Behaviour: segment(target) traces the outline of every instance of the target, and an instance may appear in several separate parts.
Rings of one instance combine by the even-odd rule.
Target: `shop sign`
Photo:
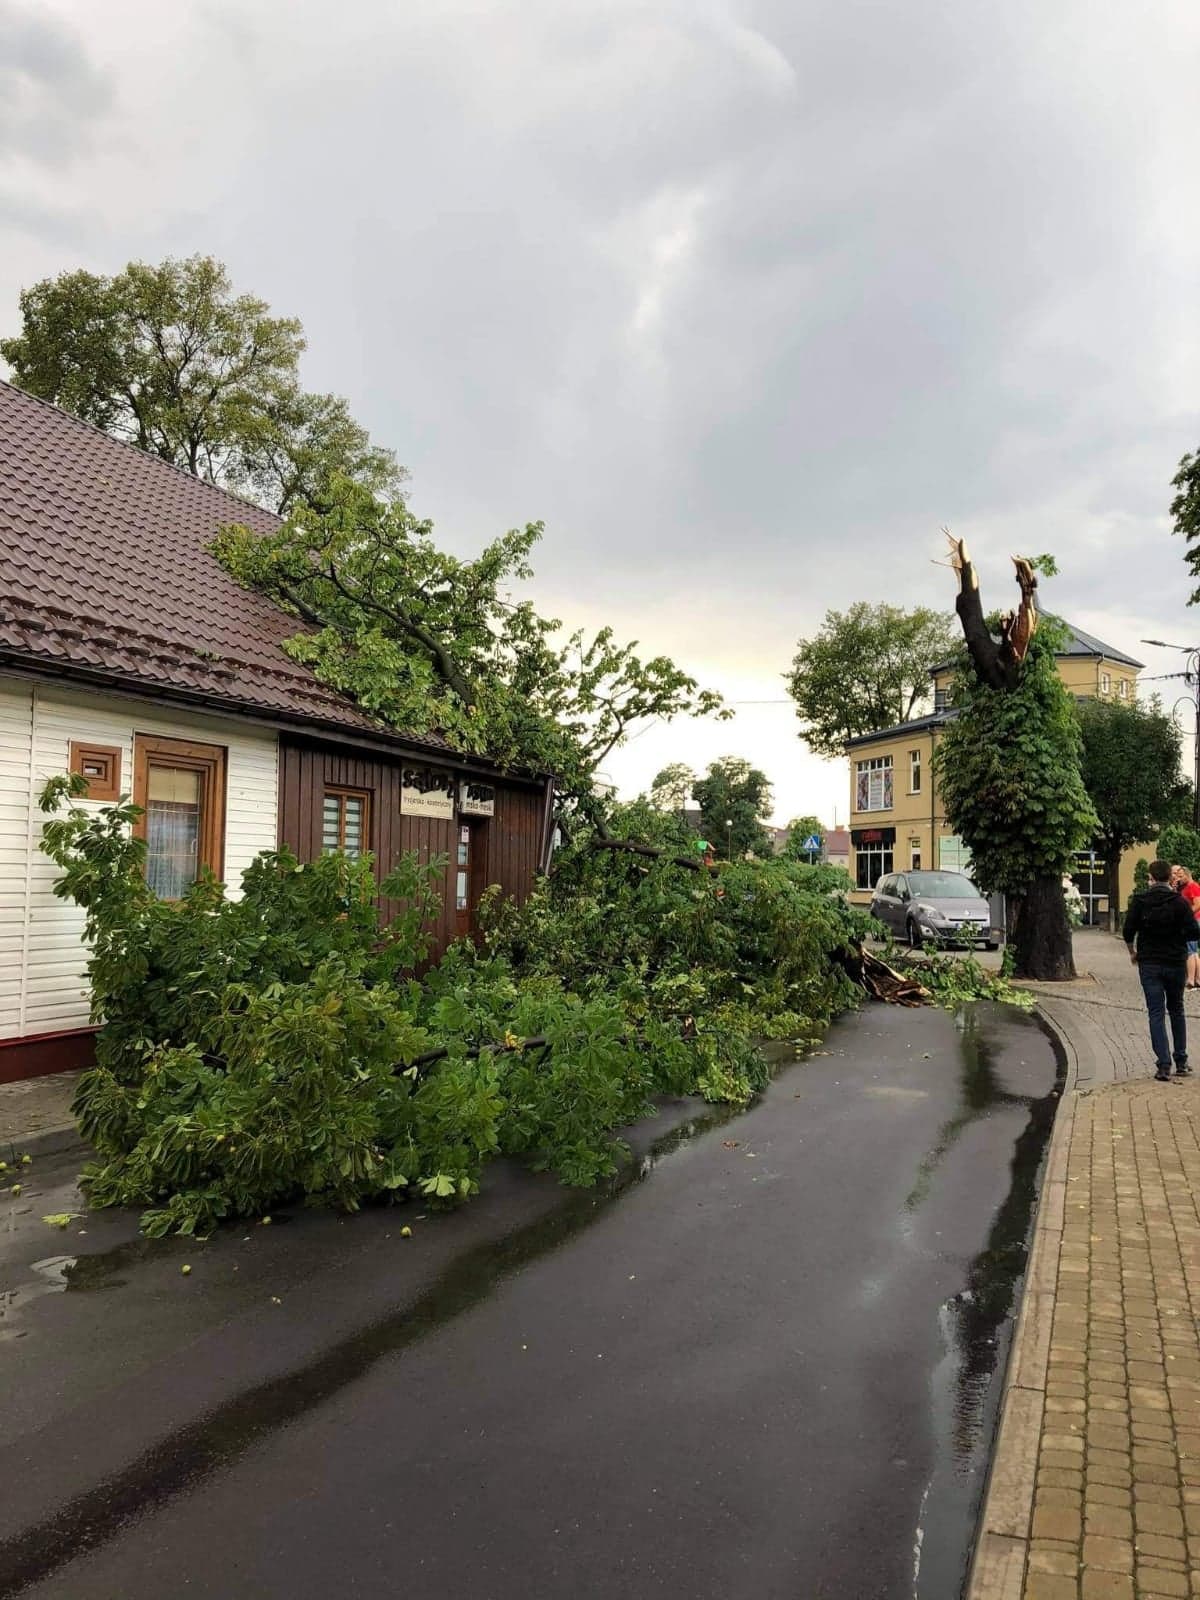
[[[493,786],[473,780],[462,780],[459,786],[459,810],[462,815],[493,817],[495,813],[495,791]]]
[[[426,817],[453,821],[455,813],[455,781],[452,774],[431,768],[406,765],[402,771],[400,810],[402,815]]]

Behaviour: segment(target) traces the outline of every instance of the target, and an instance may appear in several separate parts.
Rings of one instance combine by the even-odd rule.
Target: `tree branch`
[[[703,860],[679,856],[670,851],[629,840],[609,837],[598,837],[589,841],[588,849],[606,849],[616,852],[631,854],[649,858],[665,860],[688,869],[700,871],[711,870]]]
[[[967,552],[965,541],[957,538],[944,529],[951,548],[950,563],[958,575],[959,592],[956,598],[956,611],[960,620],[968,650],[979,677],[995,690],[1011,687],[1010,677],[1001,658],[1000,648],[990,634],[985,620],[976,572]]]
[[[468,706],[475,704],[475,697],[470,686],[461,674],[445,646],[426,629],[392,608],[349,588],[338,575],[332,561],[327,570],[313,574],[329,583],[349,601],[384,618],[423,646],[432,657],[447,686]]]

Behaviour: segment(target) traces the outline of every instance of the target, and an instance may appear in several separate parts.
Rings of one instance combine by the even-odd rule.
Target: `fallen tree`
[[[144,845],[130,833],[138,808],[62,809],[78,783],[56,778],[46,787],[44,848],[62,872],[55,891],[86,910],[98,1062],[80,1081],[75,1107],[99,1158],[83,1175],[92,1205],[139,1205],[147,1232],[206,1233],[225,1219],[259,1216],[286,1200],[343,1207],[408,1193],[434,1204],[465,1200],[493,1155],[515,1155],[582,1185],[613,1171],[622,1154],[616,1131],[648,1112],[655,1096],[693,1094],[742,1106],[768,1081],[762,1038],[814,1048],[831,1020],[870,994],[906,1005],[929,999],[923,984],[863,952],[870,920],[847,902],[844,873],[783,859],[705,864],[683,824],[642,802],[618,805],[594,783],[595,768],[641,719],[721,710],[721,702],[663,656],[644,659],[606,630],[558,642],[555,624],[507,592],[525,574],[537,527],[506,535],[470,563],[446,556],[401,502],[384,505],[344,483],[325,512],[302,509],[274,536],[229,529],[217,548],[229,569],[304,620],[290,651],[375,716],[413,734],[435,728],[456,748],[554,777],[563,847],[525,906],[490,902],[480,945],[462,940],[428,971],[426,930],[446,862],[403,857],[379,883],[370,859],[333,854],[302,865],[285,850],[261,855],[245,874],[238,899],[204,876],[174,904],[157,900],[144,880]],[[380,895],[402,911],[381,926]]]

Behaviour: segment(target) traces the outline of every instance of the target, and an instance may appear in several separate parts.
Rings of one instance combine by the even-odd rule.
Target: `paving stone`
[[[1183,1573],[1175,1573],[1160,1569],[1146,1568],[1138,1564],[1135,1577],[1135,1593],[1139,1600],[1157,1600],[1161,1597],[1185,1597],[1192,1593],[1188,1576]],[[1027,1588],[1025,1595],[1029,1596],[1033,1593]]]
[[[1080,1511],[1069,1507],[1057,1506],[1035,1506],[1032,1522],[1032,1538],[1037,1539],[1055,1539],[1077,1544],[1082,1532],[1082,1519]],[[1170,1532],[1170,1528],[1150,1530]]]
[[[1129,1573],[1134,1572],[1134,1546],[1128,1539],[1104,1537],[1090,1534],[1085,1536],[1082,1549],[1084,1568],[1095,1567],[1114,1572]]]
[[[1037,1572],[1031,1572],[1028,1576],[1023,1594],[1023,1600],[1078,1600],[1079,1591],[1075,1578]]]
[[[1083,1600],[1136,1600],[1132,1577],[1124,1574],[1096,1569],[1088,1569],[1082,1574],[1081,1595]]]
[[[1181,1511],[1175,1506],[1147,1502],[1137,1497],[1135,1484],[1135,1522],[1139,1532],[1158,1533],[1181,1537],[1184,1531],[1184,1520]]]

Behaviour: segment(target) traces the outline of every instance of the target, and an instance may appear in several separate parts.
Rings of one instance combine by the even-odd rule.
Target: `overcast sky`
[[[772,777],[779,820],[804,810],[847,817],[846,766],[815,761],[799,743],[781,679],[799,637],[854,600],[953,603],[939,526],[968,535],[991,603],[1010,603],[1009,552],[1055,552],[1063,575],[1042,588],[1044,603],[1163,672],[1174,663],[1140,637],[1200,638],[1167,508],[1179,456],[1200,444],[1200,95],[1200,7],[1192,0],[1007,0],[443,0],[0,0],[0,332],[16,331],[19,288],[80,264],[97,271],[202,250],[226,260],[236,284],[305,322],[308,384],[337,391],[412,471],[412,503],[459,552],[527,519],[547,522],[534,593],[544,608],[577,624],[610,622],[742,703],[735,722],[650,728],[610,763],[621,789],[636,793],[664,762],[744,753]]]

